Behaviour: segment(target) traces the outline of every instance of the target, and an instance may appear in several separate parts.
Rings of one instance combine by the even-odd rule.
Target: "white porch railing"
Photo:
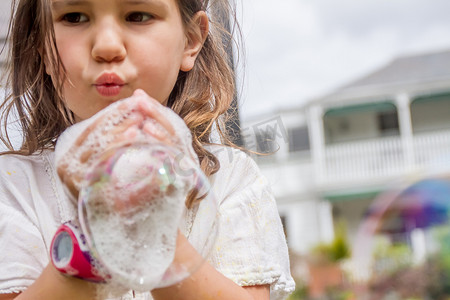
[[[450,161],[450,130],[449,130],[417,135],[414,139],[414,143],[415,161],[416,166],[423,168],[440,168],[449,167]]]
[[[345,143],[326,146],[325,151],[325,162],[322,170],[316,170],[319,174],[319,179],[326,183],[333,183],[354,180],[363,180],[395,176],[408,173],[414,170],[421,169],[430,170],[446,166],[450,166],[450,130],[444,131],[424,133],[413,136],[412,149],[406,149],[400,137],[389,137],[366,141]],[[408,154],[413,154],[413,160],[408,159]]]

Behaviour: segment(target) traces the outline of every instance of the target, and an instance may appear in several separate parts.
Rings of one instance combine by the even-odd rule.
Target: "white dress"
[[[208,149],[217,156],[221,164],[221,170],[210,178],[219,211],[219,233],[208,259],[209,263],[225,276],[242,286],[271,284],[271,299],[285,299],[294,289],[294,282],[290,274],[287,247],[276,204],[267,181],[260,173],[258,168],[251,158],[240,151],[220,146],[213,146]],[[29,157],[13,155],[0,156],[0,293],[22,292],[35,281],[49,262],[48,252],[52,237],[60,224],[76,218],[76,210],[74,205],[65,195],[54,166],[54,151],[46,151]],[[194,229],[202,227],[202,203],[197,212],[187,211],[185,233],[192,243],[202,234]],[[135,299],[152,299],[150,293],[136,294]],[[122,299],[133,299],[131,292],[122,297]]]

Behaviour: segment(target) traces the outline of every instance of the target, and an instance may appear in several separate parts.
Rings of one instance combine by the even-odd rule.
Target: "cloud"
[[[243,27],[247,57],[245,90],[241,111],[241,115],[250,117],[282,107],[297,106],[313,98],[327,93],[387,63],[395,57],[406,54],[450,48],[450,19],[447,14],[450,9],[450,0],[367,0],[363,1],[355,0],[285,0],[277,3],[267,0],[243,0]]]
[[[396,31],[399,35],[404,34],[410,36],[415,32],[420,31],[424,28],[428,28],[436,26],[449,26],[450,22],[448,15],[450,8],[450,2],[446,0],[370,0],[363,1],[355,0],[343,0],[339,1],[323,0],[316,0],[319,21],[322,27],[328,34],[332,34],[337,31],[342,31],[354,35],[365,35],[370,34],[375,31],[388,29]]]

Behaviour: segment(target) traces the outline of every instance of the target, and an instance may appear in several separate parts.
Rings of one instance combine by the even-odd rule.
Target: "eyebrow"
[[[61,6],[74,6],[85,5],[89,3],[91,1],[83,0],[53,0],[52,3],[52,8],[56,9],[57,8]],[[151,4],[163,7],[166,7],[167,5],[164,1],[156,0],[125,0],[124,2],[127,4],[135,5],[146,4]]]
[[[125,0],[126,3],[131,4],[142,4],[151,3],[156,2],[154,3],[159,3],[159,1],[151,0]]]
[[[59,7],[62,6],[74,6],[85,5],[89,3],[89,1],[83,0],[53,0],[51,5],[54,9]]]
[[[149,4],[164,8],[167,8],[168,4],[164,1],[158,0],[125,0],[123,1],[127,4],[135,5],[144,4]]]

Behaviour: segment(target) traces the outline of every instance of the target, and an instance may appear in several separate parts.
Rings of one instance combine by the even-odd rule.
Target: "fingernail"
[[[123,133],[123,137],[127,140],[133,139],[137,136],[138,132],[136,128],[132,127],[130,128],[129,128]]]

